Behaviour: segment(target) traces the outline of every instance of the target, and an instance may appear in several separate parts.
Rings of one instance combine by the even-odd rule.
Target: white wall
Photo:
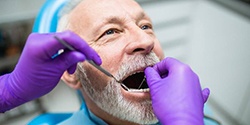
[[[2,23],[22,20],[26,19],[30,19],[35,17],[40,9],[42,4],[46,1],[44,0],[0,0],[0,23]]]
[[[197,7],[193,14],[193,33],[190,38],[189,53],[190,51],[188,62],[194,69],[199,74],[202,85],[210,88],[211,92],[209,103],[212,107],[217,118],[223,120],[228,125],[244,124],[245,125],[249,124],[250,120],[249,118],[250,114],[250,104],[249,102],[250,98],[249,94],[250,80],[249,74],[250,66],[250,20],[243,17],[210,1],[199,1]]]

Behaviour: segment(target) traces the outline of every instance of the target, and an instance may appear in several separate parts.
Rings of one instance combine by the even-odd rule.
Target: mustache
[[[143,69],[147,67],[152,66],[159,62],[160,61],[159,56],[158,58],[154,52],[150,52],[149,54],[145,55],[141,54],[139,55],[134,55],[126,60],[124,61],[123,62],[117,72],[114,76],[119,80],[120,80],[125,76],[126,76],[135,71],[139,69],[140,69],[144,68]]]

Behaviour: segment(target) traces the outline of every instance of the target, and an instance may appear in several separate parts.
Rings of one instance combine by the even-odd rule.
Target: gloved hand
[[[203,110],[204,104],[207,100],[210,92],[209,89],[204,89],[202,92],[198,77],[190,68],[190,67],[172,58],[167,58],[157,64],[153,67],[149,67],[145,69],[146,78],[149,86],[152,100],[152,104],[154,112],[161,124],[166,125],[203,125]]]
[[[41,34],[35,33],[31,34],[28,38],[25,46],[18,63],[15,68],[13,72],[0,77],[0,113],[10,109],[22,104],[26,102],[40,97],[46,94],[52,90],[56,86],[65,70],[68,70],[69,73],[74,73],[77,63],[86,59],[93,60],[96,64],[101,65],[101,60],[99,56],[93,49],[88,46],[88,44],[77,35],[69,31],[65,31],[67,32],[57,33]],[[64,53],[53,59],[51,57],[55,54],[61,49],[67,49],[63,45],[54,38],[55,35],[60,38],[64,40],[78,51],[65,51]]]

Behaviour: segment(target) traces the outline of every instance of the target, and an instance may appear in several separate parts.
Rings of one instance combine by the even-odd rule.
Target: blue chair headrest
[[[47,0],[43,6],[42,7],[35,20],[35,22],[33,28],[33,32],[42,33],[56,32],[58,20],[58,14],[60,10],[69,0]]]

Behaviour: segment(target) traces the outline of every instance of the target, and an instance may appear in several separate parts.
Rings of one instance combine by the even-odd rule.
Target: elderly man
[[[73,31],[86,41],[100,56],[102,60],[102,66],[115,76],[120,81],[122,81],[123,85],[111,78],[106,76],[102,73],[86,63],[81,64],[83,68],[78,67],[77,73],[74,75],[70,75],[64,72],[63,79],[67,84],[78,86],[77,88],[81,89],[86,104],[91,113],[109,124],[154,124],[158,121],[153,112],[151,105],[150,93],[144,75],[144,70],[148,67],[155,65],[160,60],[162,60],[164,56],[159,42],[154,34],[151,20],[144,12],[142,8],[133,0],[111,0],[107,1],[99,0],[84,0],[77,5],[73,10],[68,13],[63,15],[60,21],[60,31],[69,30]],[[151,82],[157,78],[152,78],[153,71],[147,70],[147,81]],[[173,90],[165,93],[155,90],[155,94],[170,94],[176,90]],[[195,115],[200,115],[200,120],[203,117],[202,112],[200,112]],[[163,75],[167,73],[164,71],[159,71]],[[167,106],[163,106],[160,108],[172,108]],[[166,62],[173,60],[171,59],[166,59]],[[156,84],[151,87],[157,86],[161,87]],[[190,117],[192,117],[192,113],[190,111]],[[129,88],[129,92],[126,88]],[[158,70],[163,70],[162,68]]]
[[[13,101],[11,96],[12,103],[16,103],[20,104],[41,96],[47,93],[53,89],[64,71],[67,70],[62,77],[66,84],[75,89],[80,89],[87,105],[83,104],[83,108],[61,124],[109,124],[113,125],[142,124],[172,124],[198,125],[203,124],[203,108],[209,94],[208,88],[202,91],[200,85],[197,75],[186,65],[172,58],[165,59],[159,42],[154,34],[151,20],[144,12],[142,8],[133,0],[79,0],[68,3],[63,10],[61,18],[59,22],[58,30],[64,33],[46,34],[34,34],[30,35],[21,58],[16,68],[10,75],[11,77],[0,77],[1,81],[6,81],[6,85],[15,86],[10,90],[4,90],[13,95],[18,95],[19,101]],[[54,34],[67,42],[74,47],[77,51],[66,51],[54,60],[50,58],[56,51],[64,47],[53,38]],[[84,61],[87,59],[92,60],[109,71],[119,81],[107,76]],[[27,79],[20,78],[22,72],[25,68],[29,69]],[[47,86],[39,89],[41,80],[47,80]],[[20,91],[18,82],[26,82],[22,86],[26,91]],[[30,42],[36,40],[41,41],[39,46]],[[82,61],[77,68],[74,74],[76,63]],[[28,66],[36,68],[23,67],[24,64],[31,64]],[[33,48],[40,48],[37,53]],[[30,56],[35,58],[32,60],[29,58]],[[80,39],[77,35],[79,35],[84,41]],[[32,50],[34,54],[28,52]],[[28,93],[33,93],[33,95],[28,95]],[[55,67],[51,68],[54,63]],[[37,55],[40,56],[39,60]]]
[[[71,30],[87,41],[90,46],[99,53],[102,60],[102,66],[112,74],[128,88],[139,90],[135,92],[130,92],[122,88],[120,84],[113,79],[105,75],[86,63],[83,64],[84,70],[78,70],[78,77],[72,76],[72,78],[66,73],[64,74],[63,78],[66,83],[75,84],[68,80],[79,77],[80,82],[76,83],[78,87],[81,82],[83,87],[82,93],[87,105],[91,112],[105,121],[110,124],[132,124],[131,122],[135,123],[148,124],[156,123],[157,121],[152,110],[149,91],[146,83],[144,79],[144,69],[157,63],[161,59],[163,59],[163,53],[159,43],[154,34],[151,21],[136,2],[130,0],[126,1],[122,0],[111,0],[107,1],[99,0],[84,0],[69,13],[63,16],[59,23],[60,30]],[[142,83],[141,87],[138,86]]]

